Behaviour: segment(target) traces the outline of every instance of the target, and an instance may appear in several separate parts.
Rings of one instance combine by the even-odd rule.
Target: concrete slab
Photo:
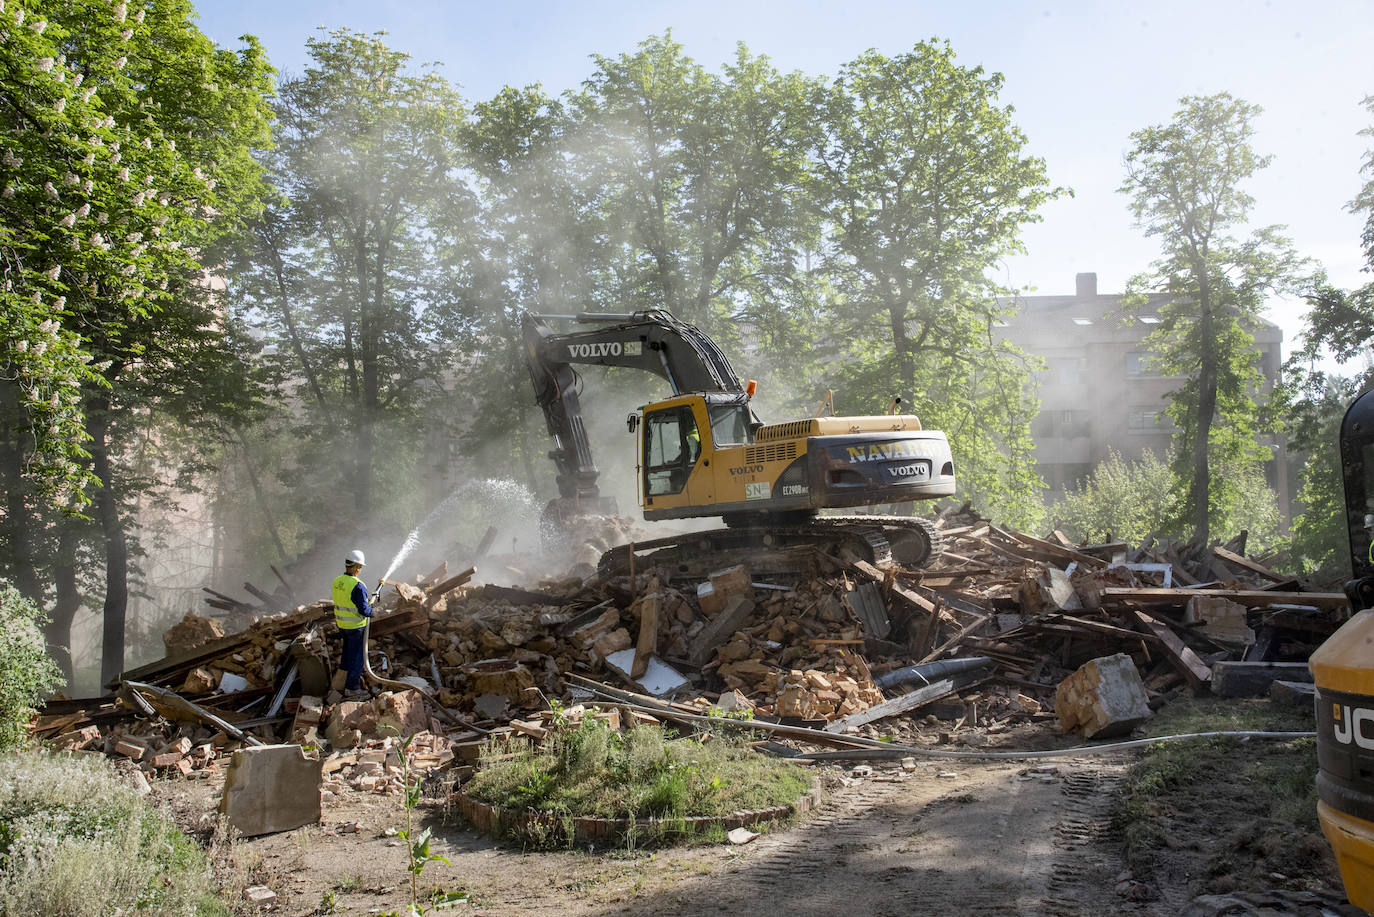
[[[307,758],[300,745],[271,745],[241,749],[234,752],[227,773],[219,811],[227,816],[231,826],[246,838],[289,830],[320,821],[321,814],[322,761]]]

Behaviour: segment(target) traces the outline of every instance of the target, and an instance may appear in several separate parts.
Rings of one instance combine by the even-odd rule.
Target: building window
[[[1127,352],[1126,357],[1126,373],[1128,377],[1161,377],[1160,371],[1152,365],[1155,356],[1148,352]]]
[[[1131,409],[1128,415],[1128,431],[1135,433],[1173,432],[1177,429],[1171,417],[1163,411],[1154,408],[1140,407]]]

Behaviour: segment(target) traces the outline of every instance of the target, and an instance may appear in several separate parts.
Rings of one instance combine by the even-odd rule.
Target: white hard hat
[[[360,566],[365,564],[364,552],[359,549],[354,549],[347,555],[346,560],[348,563],[360,565]]]

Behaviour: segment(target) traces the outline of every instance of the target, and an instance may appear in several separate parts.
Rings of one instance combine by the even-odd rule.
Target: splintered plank
[[[893,699],[888,700],[832,722],[823,729],[827,732],[838,733],[890,716],[897,715],[938,699],[954,691],[954,683],[952,679],[944,679]]]
[[[1142,611],[1133,608],[1129,611],[1142,629],[1156,637],[1162,645],[1163,650],[1173,664],[1194,689],[1201,689],[1211,678],[1211,670],[1182,640],[1171,628]]]

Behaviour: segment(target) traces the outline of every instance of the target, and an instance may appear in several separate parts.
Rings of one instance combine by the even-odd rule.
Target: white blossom
[[[78,88],[84,80],[84,74],[80,72],[75,72],[72,77],[72,84],[73,88]]]
[[[120,36],[121,40],[126,42],[130,39],[133,34],[133,29],[126,29],[120,32]]]
[[[144,176],[144,182],[145,186],[151,186],[153,181],[153,176],[150,174]]]
[[[46,342],[40,341],[34,343],[32,347],[34,354],[41,356],[46,351],[47,347]]]
[[[127,63],[127,56],[122,55],[114,61],[114,65],[116,70],[122,70]]]
[[[94,152],[89,152],[83,159],[83,163],[88,166],[93,166],[94,164],[95,156]]]
[[[90,212],[90,203],[83,203],[77,210],[75,214],[78,219],[85,218]]]
[[[102,211],[97,214],[97,223],[104,225],[108,220],[108,214]]]
[[[64,173],[63,179],[66,184],[74,185],[79,184],[81,180],[79,176],[72,172]]]
[[[65,110],[66,101],[66,97],[61,97],[53,104],[53,110],[57,113],[61,113]]]
[[[60,265],[55,265],[45,273],[49,280],[56,281],[60,274],[61,269]]]
[[[21,340],[16,343],[16,349],[21,353],[27,352],[29,348],[29,342],[26,340]]]
[[[206,181],[206,189],[212,191],[216,188],[217,184],[217,180],[212,178]]]
[[[128,181],[130,176],[129,169],[125,167],[119,170],[116,177],[121,181]]]
[[[145,199],[145,192],[141,191],[133,197],[133,206],[136,208],[143,206]]]
[[[159,203],[165,206],[169,204],[171,199],[171,195],[166,192],[162,192],[158,197]]]
[[[89,101],[96,91],[96,87],[92,86],[84,91],[81,96],[83,102],[89,102]]]
[[[59,296],[54,303],[54,309],[60,310],[64,308],[66,301],[65,296]]]
[[[48,72],[52,70],[54,63],[53,57],[44,57],[39,60],[37,64],[38,69],[44,72]]]
[[[41,35],[47,26],[47,21],[39,19],[33,22],[29,25],[29,28]]]
[[[6,149],[0,160],[7,168],[18,169],[22,164],[22,158],[15,156],[11,150]]]
[[[141,241],[142,237],[142,233],[137,231],[127,235],[125,240],[131,243],[137,243]]]
[[[142,144],[145,149],[151,149],[152,147],[151,139],[147,137],[143,137]]]
[[[116,21],[123,22],[126,16],[126,2],[120,2],[114,7],[113,12]]]
[[[143,21],[145,16],[145,10],[141,9],[136,12],[134,18],[134,22],[140,25]]]
[[[93,192],[93,180],[88,179],[82,183],[82,189],[84,193],[89,194]]]
[[[74,212],[72,213],[68,213],[61,221],[61,225],[65,228],[69,228],[73,227],[76,220],[76,216]]]
[[[59,195],[56,188],[55,188],[50,180],[44,184],[44,189],[45,191],[51,199],[57,199]]]
[[[22,25],[25,17],[25,11],[22,6],[15,11],[15,20],[17,25]]]
[[[11,200],[14,198],[15,194],[14,185],[8,184],[0,193],[0,198]]]

